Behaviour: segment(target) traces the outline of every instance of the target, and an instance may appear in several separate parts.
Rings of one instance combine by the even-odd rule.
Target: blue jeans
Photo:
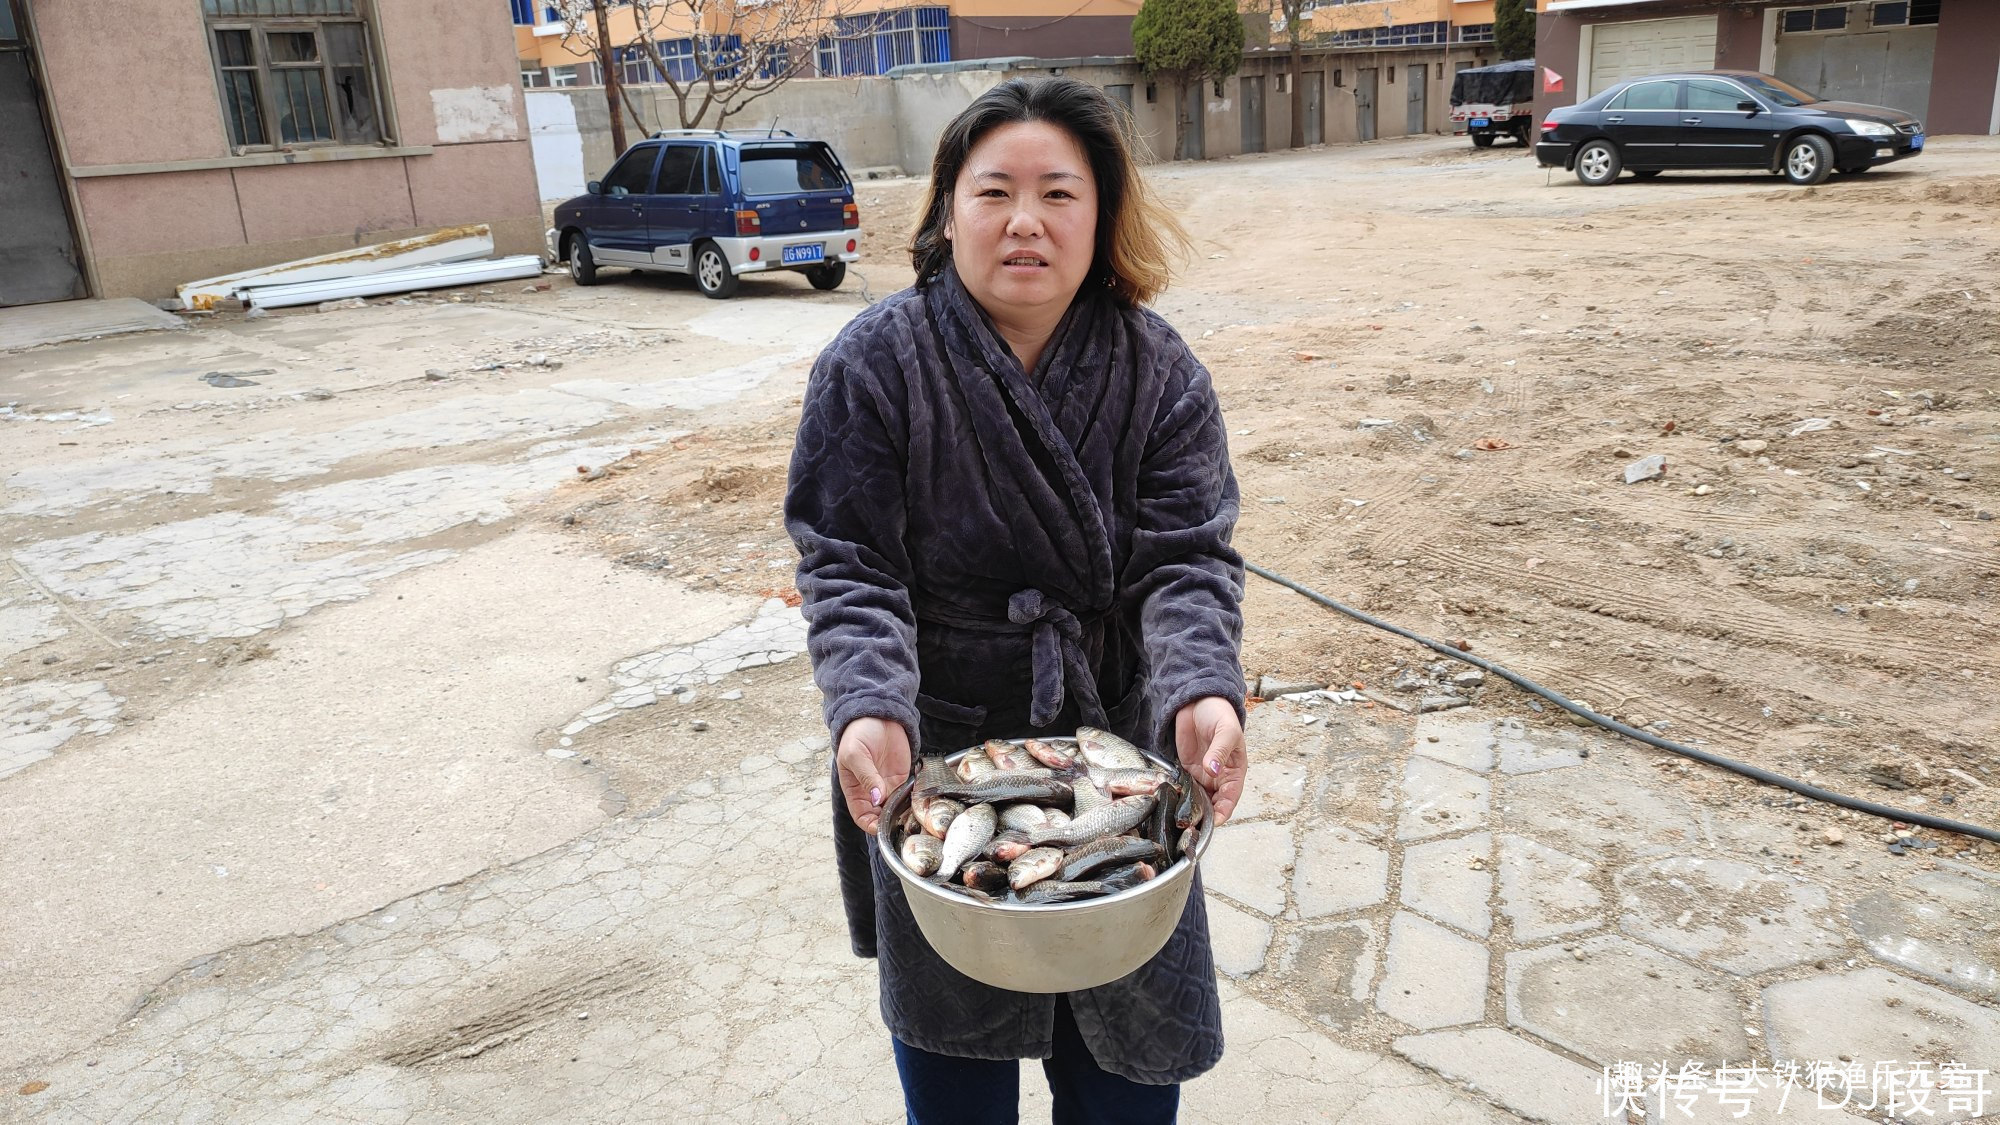
[[[1056,1004],[1051,1057],[1042,1063],[1053,1098],[1053,1125],[1173,1125],[1177,1118],[1180,1086],[1140,1084],[1100,1069],[1077,1030],[1066,997]],[[905,1097],[908,1125],[1017,1125],[1020,1063],[962,1058],[932,1053],[892,1039],[895,1058]]]

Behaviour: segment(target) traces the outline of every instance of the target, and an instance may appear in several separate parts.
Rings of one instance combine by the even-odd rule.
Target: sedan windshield
[[[1814,103],[1819,99],[1781,80],[1761,75],[1739,75],[1733,77],[1782,107],[1794,107]]]

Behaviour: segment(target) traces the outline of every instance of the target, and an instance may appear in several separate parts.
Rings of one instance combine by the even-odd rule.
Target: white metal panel
[[[279,308],[353,297],[363,297],[484,283],[540,276],[544,261],[539,255],[520,255],[489,260],[435,265],[362,276],[248,289],[245,298],[255,308]]]
[[[1599,92],[1619,81],[1662,72],[1713,69],[1716,61],[1717,18],[1713,15],[1597,24],[1593,29],[1589,63],[1589,90]]]
[[[529,125],[532,155],[540,198],[544,200],[561,200],[584,194],[587,182],[582,141],[574,103],[568,94],[558,91],[536,91],[524,94]]]

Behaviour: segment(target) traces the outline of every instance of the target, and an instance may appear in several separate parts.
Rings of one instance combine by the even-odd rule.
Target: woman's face
[[[1045,122],[1012,123],[992,130],[974,145],[954,187],[945,235],[951,243],[954,264],[969,293],[997,320],[1040,320],[1066,309],[1089,272],[1095,254],[1098,198],[1090,163],[1073,136],[1061,128]]]

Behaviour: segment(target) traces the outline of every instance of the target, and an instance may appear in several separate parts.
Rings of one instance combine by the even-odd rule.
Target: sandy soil
[[[1591,190],[1507,147],[1476,152],[1462,140],[1424,139],[1161,168],[1152,177],[1196,237],[1196,258],[1160,306],[1214,373],[1227,412],[1245,505],[1237,539],[1247,557],[1335,597],[1493,660],[1638,726],[1857,796],[1990,826],[2000,824],[2000,763],[1994,755],[2000,424],[1993,377],[2000,337],[2000,142],[1946,138],[1921,160],[1803,190],[1771,177],[1685,174]],[[681,441],[703,457],[652,455],[552,502],[548,514],[627,562],[735,592],[788,592],[791,551],[777,520],[796,401],[776,411],[746,409]],[[1251,578],[1246,671],[1383,688],[1431,654]],[[910,281],[896,244],[923,184],[890,180],[860,187],[872,258],[831,301],[881,295]],[[1712,769],[1680,767],[1691,790],[1719,802],[1771,800],[1776,794]],[[1538,724],[1566,721],[1505,684],[1481,689],[1481,702]],[[1666,458],[1661,480],[1624,484],[1625,466],[1653,454]]]

